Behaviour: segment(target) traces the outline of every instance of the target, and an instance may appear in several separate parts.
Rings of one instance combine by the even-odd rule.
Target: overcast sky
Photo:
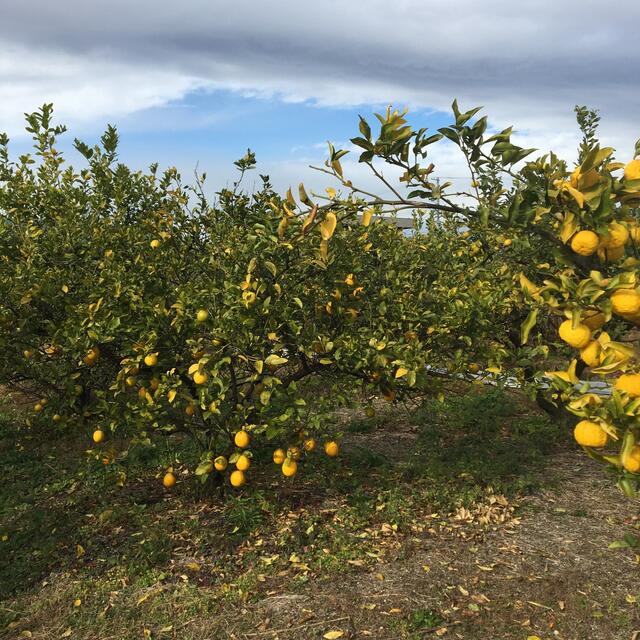
[[[344,143],[357,132],[357,113],[368,116],[390,103],[411,108],[416,125],[436,127],[446,123],[451,100],[456,96],[464,108],[483,104],[494,128],[515,124],[521,143],[571,154],[578,138],[573,111],[576,102],[600,109],[602,117],[601,134],[606,143],[618,147],[620,159],[628,159],[640,129],[640,2],[633,0],[605,3],[588,0],[483,1],[419,0],[230,1],[66,0],[0,0],[0,128],[12,136],[16,150],[23,151],[28,140],[21,136],[22,114],[45,102],[53,102],[59,118],[71,127],[71,133],[93,143],[107,122],[116,124],[122,133],[121,159],[141,168],[154,161],[189,171],[198,163],[217,186],[234,176],[231,163],[250,146],[257,152],[261,172],[271,174],[279,188],[311,178],[305,165],[323,160],[325,140]],[[435,153],[442,175],[465,175],[464,165],[443,145]]]

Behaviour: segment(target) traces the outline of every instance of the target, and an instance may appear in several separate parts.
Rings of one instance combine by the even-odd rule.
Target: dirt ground
[[[259,602],[246,616],[257,628],[228,630],[228,638],[263,638],[301,640],[323,637],[327,629],[343,633],[342,638],[372,638],[390,640],[401,637],[439,637],[466,640],[525,640],[532,638],[566,640],[636,640],[640,635],[640,568],[637,557],[627,549],[608,549],[609,544],[620,537],[625,526],[638,522],[638,506],[624,498],[594,463],[577,453],[560,455],[552,462],[559,479],[556,489],[522,499],[515,507],[496,504],[499,521],[488,529],[476,526],[478,514],[462,512],[449,528],[430,528],[394,544],[392,531],[389,541],[395,552],[371,571],[331,580],[318,580],[292,593],[280,592]],[[433,611],[439,611],[443,619],[423,630],[413,630]],[[413,626],[409,612],[428,612],[415,616]],[[201,626],[202,637],[208,637],[206,624]]]

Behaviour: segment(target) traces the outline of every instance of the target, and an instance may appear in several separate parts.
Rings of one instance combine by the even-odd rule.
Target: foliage
[[[582,135],[578,166],[570,171],[566,161],[552,153],[524,162],[534,150],[521,148],[511,141],[512,127],[486,136],[487,116],[475,119],[478,108],[463,113],[453,101],[454,122],[428,138],[424,129],[414,131],[401,112],[388,110],[386,116],[378,116],[381,126],[377,139],[366,122],[360,122],[362,136],[351,141],[364,150],[359,159],[382,179],[383,171],[372,164],[374,159],[401,169],[407,193],[391,186],[397,199],[385,204],[396,207],[428,208],[465,223],[485,246],[504,234],[513,235],[521,253],[505,266],[518,280],[531,309],[521,326],[520,340],[531,360],[513,374],[525,380],[546,356],[554,368],[567,351],[566,344],[580,351],[581,363],[576,357],[563,370],[546,373],[554,388],[551,400],[592,423],[588,428],[602,433],[588,442],[610,441],[615,451],[598,451],[591,445],[585,447],[587,454],[614,469],[624,493],[634,495],[640,475],[640,368],[633,330],[640,322],[640,288],[638,284],[638,260],[640,187],[640,158],[623,163],[614,161],[612,148],[599,146],[596,136],[599,116],[585,107],[575,108]],[[451,192],[451,184],[433,181],[434,164],[426,165],[427,147],[444,137],[458,146],[467,162],[473,179],[471,192]],[[357,193],[335,163],[340,151],[331,148],[325,170]],[[593,392],[592,379],[614,383],[610,399]],[[559,326],[560,343],[548,329]],[[583,373],[589,378],[583,383],[578,379]],[[640,156],[640,140],[634,154]],[[586,444],[576,431],[578,443]],[[540,330],[531,335],[536,324]]]
[[[55,143],[65,128],[53,125],[50,104],[27,117],[36,152],[11,161],[6,136],[0,142],[0,348],[5,356],[0,364],[0,381],[35,397],[33,420],[74,431],[99,445],[89,453],[108,465],[128,454],[115,448],[115,434],[141,446],[178,433],[193,438],[200,455],[193,465],[203,482],[217,482],[239,462],[246,469],[233,480],[240,486],[254,451],[268,441],[285,450],[289,458],[313,457],[315,440],[326,441],[340,435],[329,430],[325,415],[354,399],[354,387],[381,394],[390,402],[426,390],[440,370],[466,372],[471,348],[476,358],[501,357],[496,347],[496,323],[513,308],[515,298],[494,284],[510,282],[511,275],[481,248],[481,241],[459,234],[459,222],[421,214],[419,221],[429,232],[405,237],[373,215],[377,205],[363,212],[360,199],[340,198],[329,189],[323,203],[300,186],[297,200],[290,191],[281,199],[263,175],[262,189],[250,195],[241,191],[241,176],[256,165],[251,151],[235,164],[242,174],[232,190],[220,191],[216,203],[206,201],[202,175],[193,186],[185,186],[176,170],[136,172],[117,162],[117,132],[110,126],[94,148],[76,140],[75,146],[88,162],[79,172],[66,165]],[[311,411],[302,391],[312,382],[320,392]],[[169,468],[164,486],[174,485],[176,476]],[[339,171],[339,153],[335,154],[332,167]]]

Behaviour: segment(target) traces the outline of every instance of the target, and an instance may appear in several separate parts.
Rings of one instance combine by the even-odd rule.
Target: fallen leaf
[[[344,636],[344,632],[340,630],[333,630],[335,631],[330,631],[324,634],[323,637],[326,640],[336,640]]]

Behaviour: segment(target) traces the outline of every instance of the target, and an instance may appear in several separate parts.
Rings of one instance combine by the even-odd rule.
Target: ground
[[[159,478],[169,462],[181,471],[192,452],[184,445],[133,450],[123,463],[107,465],[87,454],[87,434],[53,434],[43,429],[24,429],[20,411],[5,402],[0,429],[0,463],[4,472],[0,492],[0,638],[164,639],[301,639],[329,638],[513,640],[634,640],[640,627],[640,586],[637,550],[615,542],[640,530],[638,502],[623,497],[596,463],[578,451],[567,436],[569,429],[546,418],[524,399],[497,390],[479,391],[473,388],[442,403],[431,401],[410,407],[376,405],[377,416],[366,419],[358,409],[335,416],[345,430],[343,453],[334,461],[317,453],[317,465],[304,464],[292,483],[278,476],[265,452],[258,455],[248,487],[225,496],[199,496],[186,472],[172,491],[163,490]]]

